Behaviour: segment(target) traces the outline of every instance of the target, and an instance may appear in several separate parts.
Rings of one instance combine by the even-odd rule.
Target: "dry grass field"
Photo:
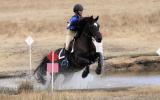
[[[24,92],[18,95],[14,95],[0,94],[0,99],[3,100],[159,100],[160,98],[160,90],[159,86],[155,86],[153,87],[149,87],[133,88],[129,89],[111,90],[87,90],[89,91],[84,90],[80,90],[62,91],[54,91],[53,93],[47,92],[32,92],[28,93]]]

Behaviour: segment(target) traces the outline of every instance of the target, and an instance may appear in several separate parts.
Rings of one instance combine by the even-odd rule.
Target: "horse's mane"
[[[83,30],[87,23],[90,23],[93,19],[93,17],[83,17],[79,19],[77,23],[78,30],[77,30],[79,34],[81,34]]]
[[[97,16],[94,20],[93,16],[88,16],[90,17],[83,17],[79,19],[78,23],[78,27],[82,29],[83,29],[86,24],[88,23],[92,23],[98,20],[99,16]]]
[[[93,19],[92,15],[91,17],[87,17],[83,17],[79,19],[78,24],[78,25],[82,26],[80,25],[85,25],[86,23],[90,21],[91,18]]]

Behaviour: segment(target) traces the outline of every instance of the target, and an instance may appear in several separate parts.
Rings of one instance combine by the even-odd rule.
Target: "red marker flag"
[[[59,70],[58,63],[53,63],[53,73],[58,73]],[[47,72],[52,73],[52,63],[47,63]]]

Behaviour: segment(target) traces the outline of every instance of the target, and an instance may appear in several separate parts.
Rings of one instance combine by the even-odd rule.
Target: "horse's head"
[[[102,38],[102,36],[99,30],[100,26],[97,21],[98,21],[99,17],[98,15],[94,20],[93,16],[89,17],[84,17],[80,22],[80,24],[83,28],[83,34],[87,36],[93,38],[91,37],[96,38],[94,39],[98,42],[101,42]]]

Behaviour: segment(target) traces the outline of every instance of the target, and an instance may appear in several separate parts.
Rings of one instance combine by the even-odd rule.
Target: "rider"
[[[84,7],[80,4],[76,4],[75,6],[74,4],[73,10],[74,14],[67,23],[68,23],[67,27],[68,31],[66,35],[66,40],[65,49],[66,55],[67,57],[69,53],[68,49],[69,51],[69,46],[70,42],[74,39],[72,38],[78,38],[79,34],[77,32],[78,26],[77,28],[77,23],[80,18],[82,18],[83,8]]]

